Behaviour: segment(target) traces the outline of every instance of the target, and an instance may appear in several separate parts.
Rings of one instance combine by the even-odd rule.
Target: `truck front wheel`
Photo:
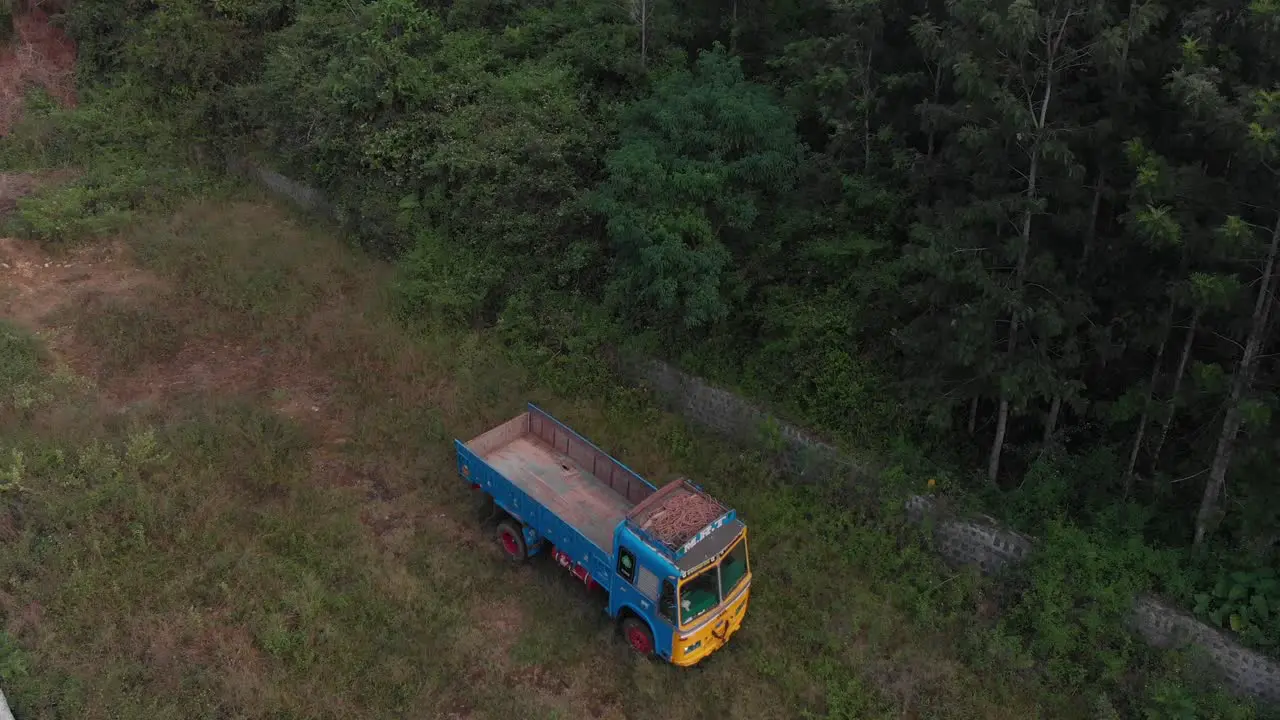
[[[637,653],[646,658],[652,657],[654,650],[654,638],[648,626],[641,620],[635,617],[627,617],[622,621],[621,630],[624,638],[632,649]]]
[[[517,563],[522,562],[527,558],[527,549],[522,530],[519,525],[509,520],[504,520],[498,524],[497,531],[501,546],[508,558]]]

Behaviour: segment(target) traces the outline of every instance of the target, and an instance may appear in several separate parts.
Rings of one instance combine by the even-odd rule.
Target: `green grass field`
[[[773,476],[764,463],[696,436],[638,391],[606,386],[569,401],[542,390],[484,333],[408,329],[390,313],[388,268],[365,258],[331,233],[242,187],[128,224],[120,234],[123,255],[80,268],[75,251],[51,259],[61,274],[0,297],[0,379],[13,391],[0,398],[0,543],[0,677],[19,717],[310,717],[571,718],[641,717],[1022,718],[1065,716],[1072,703],[1050,699],[984,640],[981,648],[966,630],[983,598],[972,578],[945,574],[914,540],[870,528]],[[752,529],[756,584],[749,620],[732,644],[698,669],[681,670],[635,659],[617,638],[598,598],[543,558],[517,569],[507,564],[454,468],[451,439],[470,437],[520,411],[525,400],[537,401],[651,478],[689,473],[739,509]]]

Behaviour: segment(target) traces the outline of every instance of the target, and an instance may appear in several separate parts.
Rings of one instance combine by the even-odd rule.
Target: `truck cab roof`
[[[662,487],[630,510],[625,519],[626,524],[637,536],[655,549],[684,576],[694,573],[728,546],[744,529],[744,524],[736,518],[736,512],[721,503],[685,477]]]

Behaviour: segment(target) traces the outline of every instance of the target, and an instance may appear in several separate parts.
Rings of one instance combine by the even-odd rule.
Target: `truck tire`
[[[621,631],[624,639],[634,652],[648,659],[653,657],[655,645],[653,635],[646,623],[632,615],[622,620]]]
[[[521,526],[517,523],[510,520],[504,520],[497,525],[497,532],[500,545],[507,557],[517,563],[524,562],[528,557],[526,544]]]

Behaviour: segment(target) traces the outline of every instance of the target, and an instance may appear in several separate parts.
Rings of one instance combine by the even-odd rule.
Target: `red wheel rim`
[[[652,646],[647,633],[642,629],[638,627],[630,627],[627,632],[628,641],[634,650],[642,654],[648,654],[652,651]]]
[[[517,540],[513,534],[508,531],[504,531],[501,538],[503,546],[506,552],[511,555],[514,556],[519,554],[519,546]]]

